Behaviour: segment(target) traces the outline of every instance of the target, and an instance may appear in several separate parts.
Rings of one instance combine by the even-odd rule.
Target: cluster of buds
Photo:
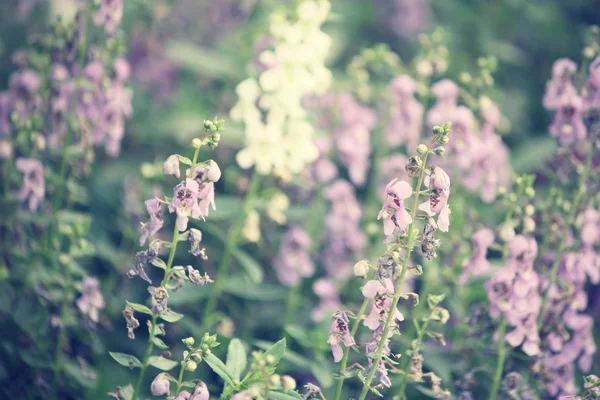
[[[195,340],[192,336],[181,340],[187,348],[183,353],[183,359],[180,365],[188,371],[192,372],[196,370],[197,366],[202,360],[203,358],[212,354],[211,348],[218,346],[220,344],[217,340],[217,335],[210,335],[209,333],[205,333],[198,345],[195,344]]]
[[[503,200],[509,210],[512,210],[507,217],[507,219],[499,228],[499,236],[502,241],[506,243],[510,242],[516,236],[515,229],[520,226],[522,234],[529,234],[535,231],[536,225],[534,218],[535,208],[531,203],[535,195],[535,190],[533,186],[535,179],[535,175],[522,175],[514,178],[514,187],[509,194],[506,188],[499,188],[498,193],[499,198]]]
[[[212,121],[210,120],[204,120],[203,125],[205,130],[206,136],[201,143],[193,142],[193,147],[198,147],[201,145],[209,145],[213,149],[217,147],[221,139],[221,135],[222,134],[218,133],[224,130],[224,120],[215,117]],[[199,140],[198,138],[194,140]]]

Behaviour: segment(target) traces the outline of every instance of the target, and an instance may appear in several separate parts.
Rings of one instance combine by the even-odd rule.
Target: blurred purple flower
[[[310,251],[311,240],[307,233],[299,227],[292,227],[287,231],[283,237],[279,254],[273,263],[276,274],[279,280],[282,284],[290,287],[299,284],[302,278],[310,278],[314,273],[314,265],[310,257]]]
[[[328,340],[328,342],[331,346],[335,362],[338,362],[342,359],[343,351],[340,345],[342,341],[346,347],[350,347],[356,345],[354,338],[351,335],[349,331],[349,319],[346,313],[338,309],[333,315],[331,319],[331,325]]]
[[[17,158],[16,163],[17,169],[24,173],[23,183],[17,194],[18,199],[23,202],[28,201],[28,206],[31,211],[36,211],[45,194],[44,168],[42,164],[37,160],[26,158]]]

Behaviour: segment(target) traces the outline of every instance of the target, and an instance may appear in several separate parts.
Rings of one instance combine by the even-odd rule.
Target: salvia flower
[[[395,236],[400,236],[404,234],[406,229],[412,222],[412,218],[404,206],[404,200],[412,196],[413,192],[411,185],[404,181],[399,181],[394,178],[386,187],[386,199],[382,208],[378,215],[378,220],[383,218],[384,232],[386,239],[390,240]]]
[[[314,274],[314,266],[309,253],[311,242],[310,238],[306,232],[298,227],[293,227],[287,231],[283,237],[279,256],[274,262],[275,271],[280,282],[287,286],[293,286],[298,284],[302,278],[308,278]]]
[[[143,279],[149,283],[151,283],[150,279],[146,273],[144,267],[149,264],[151,264],[156,260],[160,246],[160,244],[158,241],[154,241],[149,246],[148,250],[142,251],[137,253],[136,256],[134,268],[128,271],[127,275],[131,278],[135,276],[139,276]]]
[[[402,75],[395,78],[391,83],[392,89],[391,119],[386,131],[385,139],[387,144],[391,146],[397,146],[403,144],[407,144],[407,148],[409,152],[415,151],[421,133],[424,110],[423,105],[414,98],[414,94],[417,89],[417,83],[410,77],[406,75]]]
[[[391,381],[388,375],[388,371],[382,356],[377,366],[375,364],[375,356],[382,340],[386,340],[382,348],[382,353],[384,356],[388,356],[392,353],[389,347],[389,338],[392,334],[392,332],[389,333],[387,338],[383,338],[383,332],[384,328],[383,325],[379,325],[373,332],[373,339],[365,345],[365,351],[368,358],[368,365],[367,372],[371,372],[372,368],[376,368],[376,372],[375,375],[379,377],[380,383],[387,387],[391,387]]]
[[[94,3],[99,7],[93,17],[94,23],[98,26],[103,26],[106,33],[110,35],[114,34],[120,23],[123,16],[123,0],[94,0]]]
[[[553,122],[549,128],[551,135],[558,139],[559,143],[564,146],[569,146],[579,140],[584,139],[587,135],[587,130],[583,120],[583,100],[574,92],[563,95],[560,99]]]
[[[385,279],[383,283],[378,280],[371,280],[366,283],[362,289],[363,296],[371,300],[372,301],[371,310],[363,324],[373,331],[377,329],[381,324],[381,321],[386,321],[390,312],[393,301],[394,289],[394,285],[391,279]],[[394,314],[394,319],[398,321],[403,321],[404,317],[398,309],[392,311]]]
[[[316,322],[320,321],[331,312],[338,309],[342,306],[339,296],[339,290],[332,278],[322,278],[316,280],[313,284],[313,290],[316,296],[319,297],[320,301],[319,305],[313,309],[311,316],[312,320]]]
[[[142,234],[140,238],[140,246],[144,245],[144,243],[151,237],[155,235],[162,227],[164,223],[162,219],[162,205],[160,200],[156,198],[152,199],[145,201],[146,209],[150,217],[150,220],[141,226]]]
[[[165,373],[161,373],[157,375],[151,384],[151,389],[152,395],[157,396],[166,396],[170,394],[170,382]]]
[[[177,155],[172,155],[167,158],[163,164],[163,172],[165,175],[169,175],[174,176],[179,179],[181,171],[180,170],[179,156]]]
[[[428,221],[425,225],[423,231],[421,242],[421,249],[424,256],[429,260],[437,257],[436,251],[440,246],[440,241],[435,238],[435,233],[437,229],[436,224]]]
[[[82,283],[83,288],[82,291],[82,295],[76,302],[77,306],[82,313],[88,316],[92,321],[97,323],[99,320],[99,310],[105,307],[105,302],[102,294],[99,289],[99,282],[97,278],[93,277],[85,277]]]
[[[174,189],[174,195],[172,200],[169,204],[169,210],[171,213],[176,212],[177,216],[176,224],[180,231],[186,231],[189,217],[196,218],[200,218],[202,215],[198,202],[199,198],[199,186],[195,179],[186,178],[186,180],[177,185]]]
[[[552,80],[548,83],[543,100],[544,107],[549,110],[555,110],[561,107],[565,97],[569,97],[577,92],[577,90],[573,82],[574,77],[577,70],[577,65],[572,61],[566,58],[562,58],[555,61],[552,71]]]
[[[437,225],[441,232],[448,232],[449,227],[451,210],[448,204],[448,200],[450,192],[450,179],[446,172],[441,168],[436,166],[432,168],[432,175],[425,177],[425,185],[432,190],[429,200],[423,203],[419,207],[419,209],[426,212],[430,216],[438,215]]]
[[[472,239],[472,253],[470,259],[465,262],[463,272],[459,279],[459,283],[463,284],[467,282],[470,275],[477,276],[482,275],[490,271],[491,267],[487,257],[488,248],[494,243],[494,232],[487,228],[483,228],[474,233]]]
[[[16,163],[16,168],[24,173],[23,183],[17,194],[17,198],[23,202],[27,201],[29,209],[32,211],[36,211],[40,203],[43,199],[45,194],[44,167],[39,161],[27,158],[17,158]]]
[[[342,310],[338,310],[333,315],[331,321],[331,325],[328,340],[328,342],[331,346],[335,362],[339,362],[342,358],[343,352],[339,342],[343,342],[346,347],[350,347],[356,344],[349,331],[349,319],[346,313]]]
[[[151,286],[147,288],[152,298],[152,312],[158,315],[162,314],[167,312],[168,308],[167,304],[169,296],[168,291],[163,287],[155,287]]]

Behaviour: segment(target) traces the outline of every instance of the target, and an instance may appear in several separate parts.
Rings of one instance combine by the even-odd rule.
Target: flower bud
[[[525,217],[523,220],[523,233],[525,234],[534,232],[536,225],[535,221],[530,217]]]
[[[511,223],[507,222],[502,225],[499,230],[499,236],[501,240],[505,242],[509,242],[513,240],[515,236],[515,232],[513,227]]]
[[[202,146],[202,140],[198,138],[194,138],[191,143],[193,148],[198,149]]]
[[[535,213],[535,209],[533,205],[530,204],[526,206],[524,211],[526,216],[531,216]]]
[[[526,187],[525,194],[531,199],[535,197],[535,191],[532,187],[528,187],[527,189]]]
[[[179,157],[176,155],[170,155],[163,164],[163,172],[165,175],[169,175],[174,176],[179,179],[180,178],[180,174]]]
[[[193,337],[189,337],[181,340],[187,347],[190,347],[194,345],[195,341]]]
[[[449,142],[449,137],[446,135],[444,135],[440,137],[438,141],[441,145],[447,145]]]
[[[284,392],[288,392],[294,390],[296,387],[296,382],[292,377],[288,375],[285,375],[281,378],[282,382],[283,390]]]
[[[11,157],[12,153],[12,148],[11,143],[7,140],[0,140],[0,159],[7,159]]]
[[[435,189],[440,190],[446,190],[450,188],[450,179],[448,175],[442,168],[435,166],[433,169],[432,174],[430,178],[431,184]]]
[[[437,156],[443,156],[445,153],[445,148],[442,146],[436,147],[438,148],[433,149],[433,153]],[[447,136],[442,136],[443,138],[447,138]]]
[[[421,155],[423,155],[427,152],[428,148],[426,144],[420,143],[417,148],[417,152]]]
[[[164,373],[161,373],[154,379],[151,385],[151,391],[154,396],[166,396],[170,394],[170,383],[168,379]]]
[[[188,360],[186,364],[186,370],[190,372],[191,372],[195,371],[197,367],[197,363],[191,360]]]
[[[211,160],[210,159],[207,163],[206,172],[206,178],[211,182],[216,182],[220,179],[221,175],[221,171],[218,165],[215,161]]]
[[[437,125],[433,127],[433,134],[436,135],[442,135],[444,131],[444,130],[441,126]]]
[[[273,374],[273,375],[269,377],[269,382],[272,386],[276,387],[280,387],[281,385],[281,376],[277,374]]]
[[[268,365],[274,364],[276,360],[274,356],[272,354],[268,354],[266,357],[266,361]]]
[[[368,273],[369,269],[369,265],[368,261],[364,260],[359,260],[354,266],[354,273],[356,277],[358,277],[365,278]]]

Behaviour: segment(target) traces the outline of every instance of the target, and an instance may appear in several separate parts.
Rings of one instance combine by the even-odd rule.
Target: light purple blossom
[[[144,245],[147,240],[151,237],[155,235],[162,227],[164,223],[162,216],[162,205],[160,200],[156,198],[150,199],[145,202],[146,208],[150,218],[145,224],[142,224],[141,228],[142,234],[140,238],[140,246]]]
[[[431,90],[433,94],[437,99],[435,104],[428,112],[427,117],[427,121],[430,126],[440,125],[448,121],[452,121],[454,118],[454,113],[457,106],[459,91],[459,87],[453,81],[446,79],[437,82],[432,86]]]
[[[27,201],[29,209],[32,211],[36,210],[43,199],[45,194],[44,167],[38,160],[27,158],[17,158],[16,163],[16,168],[24,174],[23,183],[17,194],[18,199],[23,202]]]
[[[299,284],[302,278],[310,278],[314,273],[314,265],[310,257],[310,251],[311,239],[305,231],[298,227],[292,227],[287,231],[283,237],[281,245],[280,253],[273,263],[276,274],[280,282],[285,285],[290,287]]]
[[[346,181],[339,179],[324,189],[324,197],[332,202],[332,207],[325,219],[326,236],[326,244],[322,255],[324,266],[329,276],[341,279],[345,279],[353,275],[353,266],[356,259],[360,259],[367,242],[367,238],[360,226],[363,212],[355,196],[353,187]]]
[[[576,92],[570,92],[561,96],[557,101],[557,106],[554,119],[549,129],[552,136],[558,139],[559,143],[564,146],[569,146],[579,140],[584,139],[587,135],[587,130],[583,120],[583,102],[582,98],[578,96]]]
[[[110,35],[114,34],[120,23],[123,16],[123,0],[94,0],[94,3],[99,7],[93,17],[94,23],[98,26],[103,26],[106,33]]]
[[[161,373],[157,375],[151,384],[151,391],[153,396],[165,396],[170,394],[170,382],[165,373]]]
[[[186,180],[177,185],[174,189],[174,195],[172,200],[169,204],[169,212],[171,213],[176,212],[177,216],[176,223],[179,231],[185,231],[190,217],[197,219],[201,217],[202,213],[198,203],[199,195],[199,185],[194,179],[186,178]]]
[[[392,240],[394,236],[400,236],[404,235],[406,228],[413,222],[411,216],[406,209],[404,205],[404,200],[411,197],[413,193],[412,188],[407,182],[394,179],[386,187],[386,199],[378,215],[378,220],[383,218],[384,234],[387,240]]]
[[[433,216],[438,215],[437,226],[442,232],[448,232],[449,228],[451,210],[448,204],[448,200],[450,192],[450,178],[444,170],[437,166],[432,169],[433,171],[431,175],[425,177],[424,183],[428,188],[432,190],[429,200],[419,205],[419,209],[427,213],[430,217]]]
[[[490,271],[491,267],[487,257],[488,248],[494,243],[494,235],[493,231],[487,228],[483,228],[474,233],[472,239],[472,253],[470,259],[465,263],[463,271],[459,279],[459,284],[464,284],[468,282],[469,275],[478,276],[485,274]]]
[[[371,310],[363,324],[373,331],[387,319],[393,302],[394,289],[394,285],[391,279],[385,279],[383,284],[378,280],[371,280],[366,283],[361,291],[364,297],[369,299],[372,301]],[[394,321],[403,321],[405,316],[397,309],[393,310],[394,317]]]
[[[173,176],[179,179],[181,174],[180,171],[179,156],[177,155],[172,155],[167,158],[163,164],[163,173],[168,176],[168,175]]]
[[[562,58],[555,61],[552,71],[552,78],[548,83],[545,94],[543,98],[543,105],[548,110],[555,110],[561,107],[564,102],[564,98],[576,95],[577,90],[572,82],[577,71],[577,65],[572,61],[566,58]]]
[[[330,278],[322,278],[316,280],[313,284],[313,291],[320,300],[319,305],[313,309],[311,316],[312,320],[316,322],[320,321],[331,312],[338,309],[342,306],[339,296],[339,291],[334,281]]]
[[[389,339],[392,334],[391,329],[387,338],[383,338],[383,332],[384,328],[383,325],[379,325],[373,332],[373,339],[365,345],[365,351],[368,358],[368,366],[367,373],[370,373],[371,368],[376,368],[376,374],[383,385],[387,387],[391,387],[391,382],[388,376],[388,372],[383,357],[379,361],[377,366],[374,365],[375,356],[382,340],[386,340],[382,348],[382,356],[388,356],[392,353],[389,347]]]
[[[331,319],[331,325],[328,340],[328,342],[331,346],[335,362],[339,362],[343,356],[343,351],[340,342],[343,342],[346,347],[350,347],[356,345],[354,338],[351,335],[349,329],[349,319],[346,313],[338,309],[333,315]]]
[[[99,310],[105,307],[105,302],[102,294],[99,289],[99,282],[97,278],[93,277],[87,277],[83,279],[82,286],[82,295],[76,302],[77,306],[82,313],[88,316],[92,321],[97,323],[99,320]]]
[[[390,112],[391,119],[386,131],[385,139],[387,144],[391,146],[397,146],[405,143],[409,152],[415,152],[421,133],[424,110],[423,105],[414,98],[414,94],[417,89],[417,82],[407,75],[402,75],[395,78],[391,83],[392,89],[392,100]]]
[[[584,98],[584,106],[585,110],[600,110],[600,55],[593,60],[589,67],[589,77],[583,88]]]

